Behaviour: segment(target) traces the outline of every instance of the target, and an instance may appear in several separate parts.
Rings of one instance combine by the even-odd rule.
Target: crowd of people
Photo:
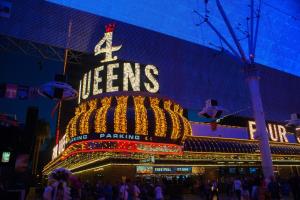
[[[258,176],[256,177],[251,176],[247,177],[227,177],[212,181],[202,178],[190,179],[192,178],[175,177],[171,179],[164,178],[133,181],[128,179],[112,183],[107,181],[98,180],[95,184],[87,180],[83,182],[69,171],[62,168],[52,172],[48,179],[48,184],[45,188],[43,194],[43,199],[47,200],[95,200],[163,200],[167,199],[174,200],[182,200],[185,193],[191,193],[200,199],[211,200],[225,199],[246,200],[275,200],[284,199],[284,197],[289,197],[289,199],[300,199],[300,178],[297,176],[291,176],[288,180],[279,178],[271,177],[268,180]]]
[[[125,181],[119,181],[112,185],[109,181],[104,182],[100,180],[95,184],[88,181],[82,182],[76,176],[72,175],[70,171],[60,168],[52,172],[48,179],[48,183],[44,190],[43,195],[44,200],[99,200],[153,200],[151,199],[159,200],[163,200],[165,195],[164,194],[165,189],[162,182],[157,182],[155,185],[149,182],[141,184],[141,182],[134,182],[127,178]],[[179,195],[175,191],[174,194]]]
[[[300,200],[300,177],[297,175],[293,175],[287,179],[283,179],[279,177],[276,178],[273,176],[268,179],[263,178],[262,176],[256,176],[232,177],[222,178],[216,182],[216,180],[212,181],[208,180],[204,181],[198,180],[194,183],[193,190],[199,192],[199,196],[206,197],[202,199],[210,200],[213,199],[215,200],[220,199],[253,200],[272,200],[291,199]]]

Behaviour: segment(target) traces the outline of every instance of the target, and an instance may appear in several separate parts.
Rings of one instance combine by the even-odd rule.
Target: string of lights
[[[110,106],[112,99],[111,97],[104,97],[101,101],[102,106],[98,109],[97,110],[96,112],[94,124],[95,124],[95,132],[98,133],[103,133],[107,131],[106,118],[108,110],[110,107]]]
[[[127,133],[127,119],[126,115],[127,111],[127,104],[128,96],[118,96],[120,97],[116,97],[117,101],[117,104],[114,115],[114,132],[117,133]]]
[[[145,97],[139,96],[135,97],[134,96],[135,112],[135,133],[138,134],[143,135],[147,135],[148,133],[148,123],[147,114],[147,110],[144,105],[144,103]]]
[[[171,139],[177,140],[180,136],[180,123],[178,118],[173,110],[171,110],[171,103],[172,105],[171,101],[167,100],[169,101],[164,101],[164,107],[170,114],[172,122],[173,127],[171,137]]]
[[[150,105],[154,112],[155,118],[155,136],[160,137],[164,137],[166,136],[167,126],[165,115],[163,111],[159,106],[159,99],[154,97],[150,97]]]
[[[97,103],[97,99],[93,99],[95,100],[92,100],[88,102],[89,110],[83,114],[83,115],[80,121],[80,134],[88,134],[89,132],[89,121],[91,113],[96,109]]]

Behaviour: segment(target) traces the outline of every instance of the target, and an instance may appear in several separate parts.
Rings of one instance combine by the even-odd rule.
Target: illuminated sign
[[[58,154],[62,153],[65,149],[66,143],[66,135],[64,135],[60,140],[58,144]]]
[[[192,167],[177,167],[176,170],[176,172],[191,172],[192,171]]]
[[[107,133],[93,133],[89,134],[81,135],[71,138],[69,144],[73,143],[73,142],[89,140],[94,140],[98,139],[105,140],[109,139],[122,140],[133,140],[137,141],[141,140],[141,136],[140,135],[130,134],[125,134]]]
[[[155,173],[172,173],[173,171],[171,167],[155,167],[154,170]]]
[[[275,124],[271,123],[267,123],[267,131],[269,134],[269,139],[272,141],[279,142],[283,142],[287,143],[289,142],[287,136],[287,132],[286,128],[282,125]],[[256,130],[256,126],[255,121],[248,121],[248,128],[250,136],[250,139],[258,139],[255,134]]]
[[[111,24],[106,26],[106,31],[103,38],[99,42],[95,47],[94,51],[94,55],[96,56],[101,54],[105,54],[104,59],[100,59],[100,63],[97,63],[95,68],[85,73],[79,83],[79,87],[78,104],[83,100],[87,99],[92,96],[97,95],[104,93],[123,91],[144,91],[152,93],[157,93],[159,89],[159,84],[157,80],[158,76],[158,70],[156,66],[150,64],[146,65],[141,65],[140,63],[122,62],[116,62],[118,57],[112,55],[112,53],[121,49],[122,45],[118,46],[112,46],[113,32],[115,25]]]
[[[8,163],[10,159],[10,152],[2,152],[2,157],[1,162],[4,163]]]
[[[298,143],[300,143],[300,127],[297,127],[296,130],[296,138]]]
[[[150,156],[150,157],[143,159],[142,159],[138,162],[143,163],[155,163],[155,157],[154,156]]]
[[[60,140],[58,144],[54,146],[52,154],[52,159],[54,159],[64,151],[66,146],[66,135],[64,135]]]
[[[79,103],[83,100],[87,99],[92,96],[97,95],[104,93],[124,91],[136,91],[134,92],[144,91],[152,93],[157,93],[159,89],[159,84],[157,80],[158,72],[157,67],[153,65],[149,65],[143,66],[138,63],[128,63],[130,62],[119,63],[117,62],[98,66],[83,75],[83,77],[79,84],[79,88],[78,103]]]
[[[105,26],[105,32],[104,36],[98,43],[95,47],[94,51],[94,55],[98,55],[104,53],[105,53],[105,58],[100,62],[107,62],[117,60],[117,56],[112,57],[112,52],[120,50],[120,49],[122,46],[123,45],[117,46],[112,46],[113,32],[115,28],[115,24],[109,24]],[[105,47],[102,48],[102,47],[105,43]]]
[[[139,174],[152,174],[153,172],[153,167],[151,166],[136,166],[136,172]]]
[[[168,144],[148,142],[131,141],[125,140],[101,140],[90,140],[77,142],[70,145],[65,150],[62,154],[62,158],[64,159],[72,155],[83,152],[85,153],[90,152],[104,151],[107,152],[117,152],[138,153],[161,154],[165,155],[167,154],[178,155],[182,155],[183,151],[181,146],[174,144]]]
[[[205,168],[203,167],[192,167],[192,173],[195,174],[204,174],[205,172]]]
[[[58,145],[59,144],[55,145],[52,151],[52,159],[55,159],[58,155]]]
[[[192,173],[192,167],[154,167],[154,173],[177,173],[179,174]]]

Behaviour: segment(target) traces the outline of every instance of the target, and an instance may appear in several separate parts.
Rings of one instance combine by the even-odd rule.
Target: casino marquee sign
[[[180,145],[186,137],[192,135],[192,131],[190,123],[183,115],[183,109],[180,105],[169,99],[159,97],[159,84],[158,80],[159,72],[157,67],[153,65],[142,65],[138,63],[119,61],[117,56],[112,54],[121,49],[122,45],[114,46],[112,44],[113,33],[115,25],[111,24],[106,26],[106,31],[103,37],[95,47],[94,54],[98,64],[92,69],[84,73],[83,77],[79,82],[79,88],[78,105],[73,116],[67,125],[64,136],[56,148],[63,159],[80,152],[98,151],[129,152],[163,154],[182,154],[182,148]],[[54,150],[53,159],[57,156]]]

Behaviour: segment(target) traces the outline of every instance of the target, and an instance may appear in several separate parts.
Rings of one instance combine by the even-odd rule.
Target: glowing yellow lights
[[[79,105],[76,110],[75,115],[70,121],[66,129],[66,143],[71,144],[78,141],[85,140],[89,140],[92,138],[99,138],[94,136],[95,133],[101,134],[100,135],[99,139],[104,140],[103,134],[108,134],[115,139],[121,138],[130,140],[134,138],[125,138],[126,135],[136,136],[142,141],[158,142],[163,138],[165,138],[165,142],[178,143],[187,137],[192,135],[192,131],[190,123],[183,115],[183,109],[177,104],[169,100],[163,100],[157,97],[147,96],[140,96],[131,95],[127,96],[123,95],[118,96],[108,96],[96,99],[90,100]],[[134,127],[128,129],[128,123]],[[149,128],[151,124],[151,130]],[[168,129],[170,132],[168,135]],[[113,129],[112,131],[109,127]]]
[[[155,93],[158,92],[159,88],[159,84],[155,77],[154,78],[153,73],[154,75],[158,75],[158,69],[153,65],[147,65],[145,68],[145,74],[150,81],[151,81],[152,85],[152,87],[150,83],[144,83],[145,88],[151,93]],[[153,74],[151,72],[152,70]]]
[[[147,115],[147,111],[144,105],[144,103],[145,97],[137,96],[139,97],[134,97],[135,111],[135,133],[141,135],[147,135],[148,133],[148,124]]]
[[[84,113],[86,110],[86,103],[82,103],[80,106],[75,109],[75,116],[70,120],[68,126],[67,124],[66,135],[66,143],[69,142],[70,138],[75,137],[77,134],[77,122],[82,113]]]
[[[164,101],[164,107],[170,114],[172,122],[173,128],[172,130],[171,139],[178,139],[180,136],[180,123],[179,119],[176,114],[172,109],[171,111],[171,103],[172,105],[171,101]]]
[[[127,104],[128,96],[118,96],[120,97],[116,97],[117,101],[117,104],[114,115],[114,132],[117,133],[127,133],[127,119],[126,115],[127,111]]]
[[[140,91],[140,65],[137,63],[135,63],[135,72],[134,74],[131,66],[130,63],[124,63],[124,75],[123,79],[124,91],[128,91],[129,80],[132,86],[133,90],[134,91]]]
[[[116,74],[114,74],[114,69],[115,69],[119,68],[119,64],[117,63],[113,63],[115,64],[109,64],[107,67],[107,77],[106,86],[107,84],[106,92],[115,92],[119,90],[118,88],[120,87],[117,86],[113,86],[113,81],[118,79],[118,75]]]
[[[178,104],[174,104],[174,112],[177,113],[182,116],[183,114],[183,110]]]
[[[98,133],[103,133],[107,131],[106,118],[107,112],[110,106],[112,99],[111,97],[104,97],[101,101],[102,106],[96,111],[95,122],[95,132]]]
[[[191,125],[188,120],[184,117],[183,116],[183,110],[178,104],[174,104],[174,112],[180,115],[183,122],[183,130],[184,128],[183,133],[184,131],[182,140],[184,141],[187,136],[191,136],[192,134],[192,130]]]
[[[97,95],[102,93],[103,92],[102,88],[99,88],[99,83],[103,82],[102,81],[102,77],[99,77],[99,74],[102,70],[103,72],[104,66],[98,66],[100,67],[96,67],[94,70],[94,75],[93,90],[93,95]]]
[[[167,125],[164,112],[163,111],[159,106],[159,100],[158,98],[154,98],[150,97],[150,105],[154,112],[155,118],[155,134],[153,135],[160,137],[166,137]]]
[[[89,97],[90,91],[91,74],[91,71],[89,71],[87,75],[87,73],[84,74],[82,88],[82,99],[87,99]]]
[[[89,121],[91,113],[96,109],[97,104],[97,100],[95,99],[93,100],[92,100],[88,102],[89,108],[89,110],[83,114],[83,115],[80,121],[80,134],[88,134],[89,132],[89,123],[90,125]]]
[[[122,45],[116,46],[112,46],[113,31],[109,31],[105,32],[104,36],[97,44],[94,49],[94,55],[96,55],[100,54],[105,53],[105,58],[100,62],[108,62],[112,61],[117,60],[118,57],[116,56],[112,56],[112,52],[117,51],[122,47]],[[105,47],[101,47],[105,45],[103,44],[107,45]]]

